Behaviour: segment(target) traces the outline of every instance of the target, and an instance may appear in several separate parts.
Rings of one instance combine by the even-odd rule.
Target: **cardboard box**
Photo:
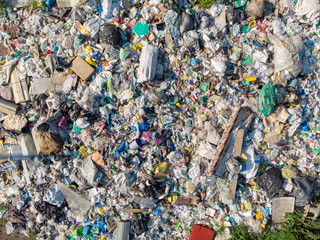
[[[53,92],[57,92],[62,91],[62,86],[53,84],[51,82],[51,78],[43,78],[41,79],[34,79],[32,84],[30,88],[30,93],[31,95],[44,94],[48,91]]]
[[[18,73],[16,69],[16,67],[11,74],[11,84],[15,102],[17,104],[25,102],[30,100],[30,97],[28,92],[28,88],[27,84],[26,79],[19,79]]]
[[[95,69],[92,67],[84,60],[79,56],[75,58],[72,63],[72,69],[81,79],[85,80],[85,81],[89,79],[91,75],[95,72]]]
[[[67,79],[67,74],[64,72],[53,72],[51,79],[51,84],[63,86],[64,83]]]
[[[2,112],[6,114],[13,115],[15,115],[17,112],[19,108],[19,106],[13,103],[6,101],[2,99],[0,99],[0,112]]]
[[[214,230],[204,226],[196,224],[194,224],[191,232],[189,240],[213,240],[214,234]]]
[[[82,5],[89,0],[57,0],[56,3],[57,1],[57,5],[59,8],[68,7],[76,7]]]

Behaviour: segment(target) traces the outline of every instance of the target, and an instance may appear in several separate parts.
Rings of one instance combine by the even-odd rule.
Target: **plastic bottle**
[[[102,15],[101,13],[102,18],[111,19],[112,17],[112,5],[113,1],[111,0],[103,0],[102,5],[101,3],[102,7]]]

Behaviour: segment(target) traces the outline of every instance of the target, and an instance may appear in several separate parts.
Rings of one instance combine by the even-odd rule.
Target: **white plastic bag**
[[[286,86],[288,81],[292,78],[297,76],[301,72],[302,68],[302,61],[299,55],[303,48],[302,38],[297,35],[290,37],[281,38],[277,36],[273,35],[269,35],[270,42],[274,44],[274,64],[275,70],[274,79],[274,83],[279,84]]]
[[[215,150],[216,148],[208,142],[204,141],[203,143],[202,141],[199,147],[199,155],[202,157],[204,157],[208,159],[212,158]]]
[[[319,0],[298,0],[295,9],[295,15],[306,18],[311,22],[318,18],[320,15],[320,5]]]
[[[138,77],[137,82],[140,83],[148,81],[153,79],[155,76],[157,64],[158,52],[159,51],[158,47],[151,45],[148,44],[143,47],[141,56],[140,57],[140,63],[138,71]]]

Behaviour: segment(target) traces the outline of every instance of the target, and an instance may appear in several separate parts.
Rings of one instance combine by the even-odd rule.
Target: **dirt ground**
[[[9,235],[7,235],[6,231],[6,227],[4,226],[0,228],[0,240],[28,240],[29,238],[24,235],[20,233],[18,232],[20,231],[16,230],[12,233]]]

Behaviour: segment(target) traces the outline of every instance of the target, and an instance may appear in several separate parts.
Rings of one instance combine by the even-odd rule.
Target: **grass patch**
[[[199,6],[204,9],[207,8],[211,7],[214,3],[215,4],[221,3],[221,0],[200,0],[197,2],[201,5]]]
[[[5,219],[4,218],[0,218],[0,228],[6,227],[5,226],[6,222],[7,223]]]
[[[6,221],[2,216],[0,219],[0,228],[4,227],[7,222]],[[0,207],[0,211],[6,211],[7,210],[7,206],[5,204],[1,204]]]
[[[37,236],[37,234],[33,232],[28,232],[29,238],[29,240],[36,240]]]
[[[243,224],[236,226],[230,227],[230,232],[232,236],[231,240],[307,240],[320,240],[320,222],[319,218],[313,219],[309,214],[304,220],[303,217],[304,211],[300,210],[293,213],[287,213],[285,217],[286,220],[285,223],[276,225],[273,231],[270,226],[267,226],[265,230],[261,234],[256,235],[248,231],[248,227]]]

